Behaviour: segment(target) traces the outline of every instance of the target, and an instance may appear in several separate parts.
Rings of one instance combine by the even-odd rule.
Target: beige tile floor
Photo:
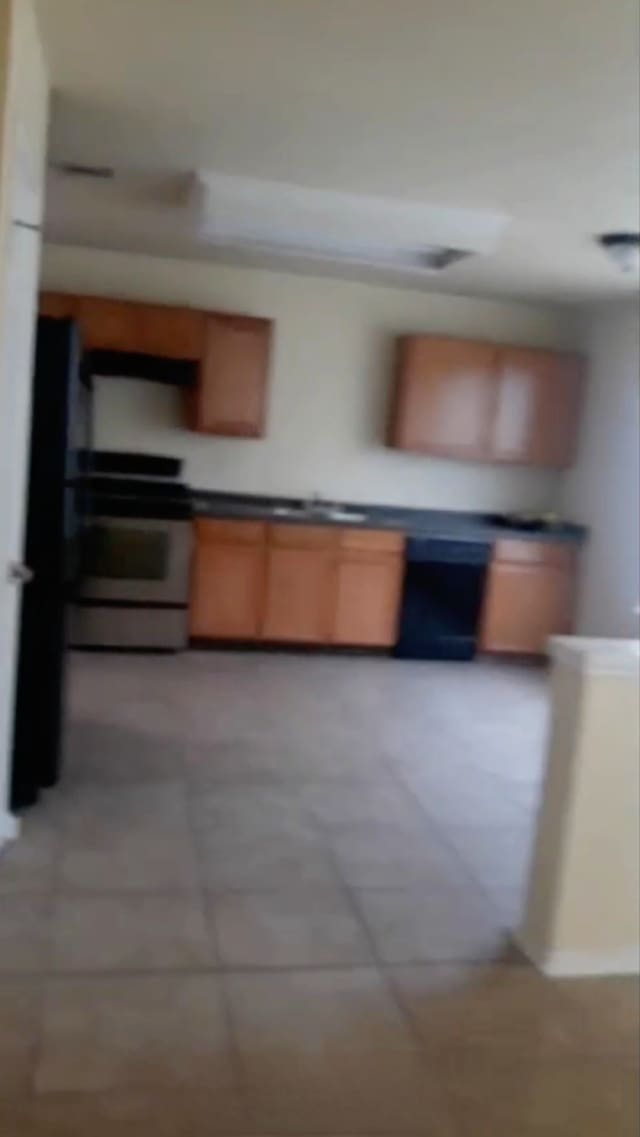
[[[0,855],[0,1134],[7,1137],[483,1137],[635,1137],[639,1018],[637,984],[627,980],[550,982],[537,975],[516,953],[509,937],[520,910],[542,773],[547,689],[542,672],[505,664],[437,665],[351,657],[193,653],[177,657],[76,656],[72,659],[65,781],[25,818],[23,839]]]

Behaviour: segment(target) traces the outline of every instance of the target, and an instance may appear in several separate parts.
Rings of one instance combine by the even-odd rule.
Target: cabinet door
[[[335,556],[329,551],[317,548],[285,547],[272,547],[268,550],[266,600],[262,633],[265,640],[314,643],[323,643],[329,641],[335,582]]]
[[[213,315],[206,319],[204,356],[202,362],[195,408],[194,428],[200,432],[241,437],[260,437],[265,433],[268,372],[272,323],[268,320],[248,317]]]
[[[559,469],[571,466],[576,458],[583,402],[586,367],[584,359],[577,355],[555,353],[552,363],[547,369],[541,388],[538,406],[538,425],[534,450],[534,460],[536,465]]]
[[[70,318],[76,315],[78,302],[77,298],[70,294],[57,293],[44,291],[40,293],[39,300],[39,315],[54,318]]]
[[[340,559],[337,570],[337,588],[333,620],[332,643],[356,646],[391,646],[396,643],[404,565],[403,557],[391,554],[358,554],[354,552]]]
[[[164,358],[186,360],[201,360],[204,348],[205,318],[204,313],[189,309],[168,306],[143,304],[138,306],[138,351]]]
[[[549,636],[568,633],[571,628],[573,581],[573,575],[563,569],[548,565],[519,563],[494,562],[490,570],[485,598],[481,636],[481,644],[484,650],[492,652],[509,652],[527,654],[546,654]]]
[[[500,349],[498,369],[498,390],[491,446],[492,455],[495,460],[523,463],[538,466],[559,468],[570,465],[575,457],[582,388],[583,365],[580,357],[563,353],[523,348]]]
[[[130,352],[138,350],[138,314],[139,306],[125,301],[93,297],[79,297],[78,302],[78,315],[84,347],[90,349]]]
[[[401,449],[431,453],[445,457],[486,460],[495,398],[495,348],[489,344],[460,340],[431,337],[407,337],[399,342],[395,400],[390,436],[391,445]]]
[[[264,546],[248,544],[200,543],[197,548],[193,574],[190,617],[190,631],[194,637],[251,640],[258,636],[264,594],[265,556]]]

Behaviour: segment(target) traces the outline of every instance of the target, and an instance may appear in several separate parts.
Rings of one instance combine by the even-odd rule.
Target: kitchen
[[[541,531],[501,516],[519,510],[548,514],[558,507],[562,471],[574,462],[585,366],[575,352],[523,349],[546,322],[561,343],[567,332],[548,313],[528,312],[529,328],[507,347],[503,328],[494,341],[449,333],[452,313],[473,303],[449,298],[446,326],[407,338],[405,312],[397,329],[358,327],[351,344],[344,313],[340,324],[295,325],[288,295],[283,321],[240,310],[209,313],[201,309],[133,303],[48,290],[42,294],[42,311],[56,315],[80,313],[81,332],[90,351],[109,353],[130,353],[193,362],[192,386],[185,395],[178,367],[168,384],[112,377],[94,379],[95,447],[186,458],[183,476],[194,496],[194,567],[191,590],[190,635],[201,641],[278,642],[394,648],[399,623],[406,537],[447,537],[484,542],[493,554],[482,649],[541,654],[547,635],[569,628],[576,585],[577,553],[585,532],[553,518]],[[291,279],[292,290],[311,290],[309,303],[322,301],[323,283]],[[380,289],[380,298],[400,309],[403,298],[419,312],[418,297]],[[353,296],[376,297],[376,289],[334,282],[331,288]],[[285,625],[273,607],[284,585],[290,598]],[[495,324],[520,315],[486,303]],[[291,356],[302,367],[298,391],[293,388]],[[80,252],[52,250],[64,262],[82,259]],[[242,270],[219,268],[218,275],[236,279],[242,284]],[[352,359],[357,381],[343,373]],[[523,611],[518,590],[528,595],[530,605]],[[327,326],[336,340],[327,351]],[[318,489],[326,504],[309,500]],[[434,507],[419,509],[420,498]],[[359,627],[340,626],[351,618]]]
[[[407,785],[454,850],[439,883],[461,883],[453,861],[478,862],[489,902],[470,905],[499,938],[516,919],[522,903],[528,846],[541,785],[546,698],[543,667],[548,636],[571,628],[586,530],[556,516],[565,472],[575,458],[586,369],[577,328],[566,313],[538,306],[421,295],[408,290],[226,266],[204,267],[104,251],[47,248],[39,309],[47,327],[78,329],[92,390],[90,425],[83,433],[90,473],[83,564],[70,616],[70,697],[56,792],[39,794],[40,807],[82,808],[87,791],[105,788],[115,804],[164,779],[221,803],[203,856],[211,889],[254,894],[326,881],[327,867],[298,835],[299,795],[337,838],[339,863],[356,890],[421,888],[442,854],[426,850],[405,797]],[[62,874],[70,888],[117,888],[136,835],[127,829],[103,850],[70,852]],[[143,859],[125,870],[136,889],[174,887],[177,869]],[[141,829],[162,824],[140,803]],[[295,963],[295,950],[284,942],[276,958]],[[41,729],[45,714],[21,716]]]
[[[637,13],[629,5],[432,3],[142,0],[119,4],[4,0],[0,208],[0,428],[5,508],[0,517],[0,1130],[9,1134],[168,1134],[479,1137],[542,1131],[583,1136],[637,1132],[637,736],[636,639],[637,635],[640,457],[638,453]]]

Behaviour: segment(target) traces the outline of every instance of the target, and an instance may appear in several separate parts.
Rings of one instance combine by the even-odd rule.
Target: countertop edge
[[[357,503],[341,503],[341,508],[365,515],[365,519],[358,521],[331,518],[320,515],[286,516],[276,513],[277,509],[291,505],[295,498],[258,498],[253,495],[228,495],[197,489],[192,491],[193,515],[195,519],[245,520],[292,525],[318,525],[341,528],[375,528],[401,532],[408,538],[416,537],[495,542],[502,539],[581,545],[588,539],[588,530],[584,527],[568,523],[550,529],[534,530],[491,524],[486,514],[439,510],[421,510],[389,506],[368,505]]]

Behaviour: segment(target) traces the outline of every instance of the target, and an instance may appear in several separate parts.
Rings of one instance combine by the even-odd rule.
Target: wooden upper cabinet
[[[495,348],[487,343],[428,336],[410,336],[399,340],[395,396],[389,439],[390,445],[402,449],[471,460],[486,460],[494,405],[495,381]]]
[[[490,344],[428,336],[403,337],[398,343],[398,363],[389,439],[391,446],[447,457],[499,463],[503,462],[553,468],[569,467],[575,459],[583,387],[584,361],[576,354],[521,347],[504,347]]]
[[[156,305],[99,297],[43,292],[40,297],[40,314],[58,317],[72,316],[79,320],[85,345],[90,349],[141,353],[182,360],[200,360],[204,352],[205,314],[195,310],[164,305]]]
[[[498,358],[496,408],[491,439],[491,455],[494,460],[520,463],[543,467],[562,468],[570,465],[575,458],[582,394],[584,366],[581,357],[567,353],[515,347],[498,349]]]
[[[498,361],[495,417],[493,423],[490,448],[492,458],[499,461],[524,462],[532,458],[539,427],[539,417],[540,389],[545,380],[545,372],[548,365],[546,354],[525,349],[511,348],[500,351]]]
[[[85,348],[89,350],[99,350],[133,352],[137,351],[138,305],[126,301],[94,297],[78,297],[77,302],[77,315]]]
[[[138,351],[164,358],[186,360],[201,360],[204,351],[205,329],[206,318],[204,313],[192,309],[146,304],[138,306]]]
[[[69,294],[44,291],[40,293],[39,302],[39,315],[58,319],[65,318],[74,318],[77,314],[77,305],[78,301],[76,297]]]
[[[534,464],[560,469],[570,467],[576,460],[582,411],[586,373],[586,364],[583,357],[573,354],[556,353],[552,365],[547,369],[539,400],[539,422],[541,426],[537,433],[537,441],[534,451]]]
[[[218,314],[206,316],[203,356],[198,387],[192,400],[191,417],[192,428],[203,433],[255,438],[264,436],[266,425],[267,391],[272,325],[270,320],[251,317]]]

